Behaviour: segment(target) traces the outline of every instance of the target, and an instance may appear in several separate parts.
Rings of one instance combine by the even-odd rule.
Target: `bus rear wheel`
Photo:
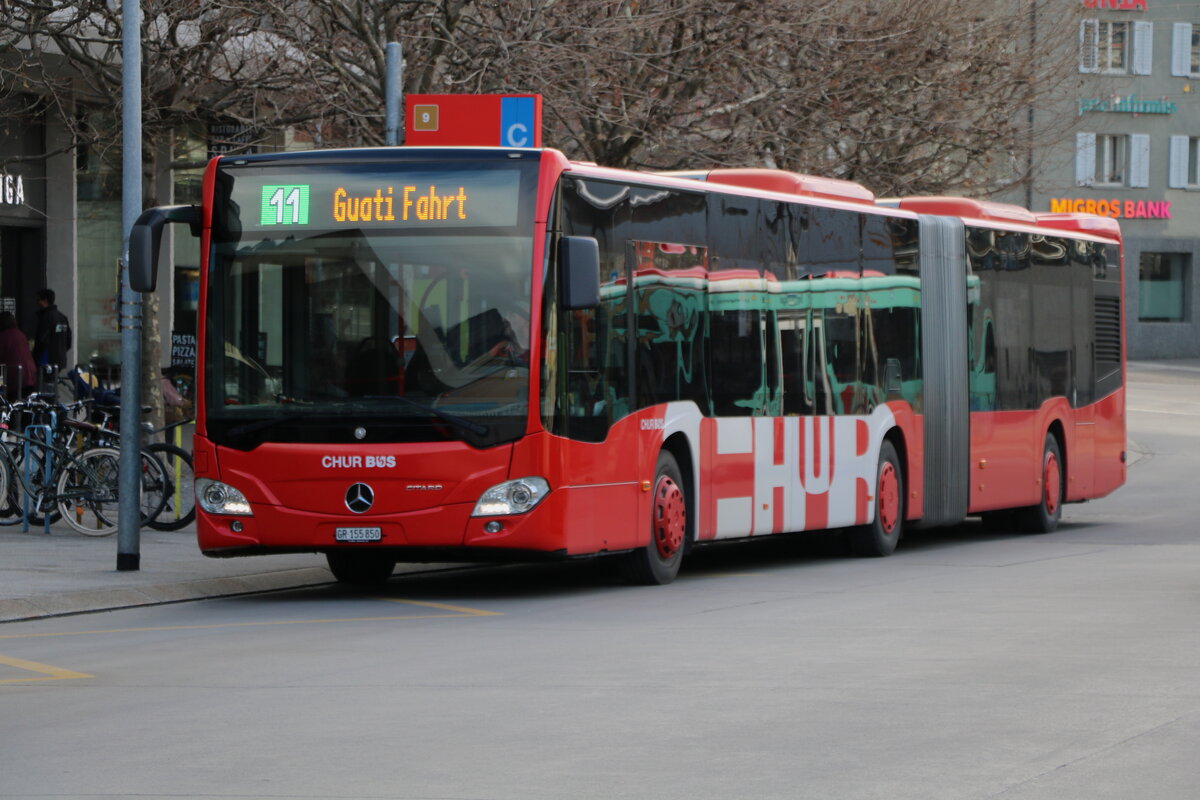
[[[867,557],[884,557],[893,553],[903,533],[904,499],[904,481],[899,459],[894,446],[890,441],[885,440],[881,447],[875,482],[875,514],[872,522],[851,530],[849,537],[850,546],[855,555]]]
[[[353,586],[377,586],[384,583],[393,573],[396,561],[378,553],[364,550],[337,550],[326,552],[327,563],[336,580],[340,583]]]
[[[1049,533],[1055,531],[1061,518],[1063,501],[1063,473],[1061,451],[1056,437],[1049,432],[1045,439],[1040,476],[1040,498],[1038,503],[1020,510],[1019,516],[1022,529],[1030,533]]]
[[[664,451],[659,455],[653,487],[650,526],[650,544],[624,555],[624,574],[630,582],[642,585],[662,585],[672,582],[678,574],[686,542],[688,525],[686,488],[676,460],[670,452]]]

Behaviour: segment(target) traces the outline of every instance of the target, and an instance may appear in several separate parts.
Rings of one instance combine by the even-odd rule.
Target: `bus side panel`
[[[504,517],[472,518],[467,521],[464,544],[468,547],[560,553],[573,556],[633,548],[634,526],[632,522],[638,494],[633,484],[616,485],[580,485],[559,487],[534,509],[526,514]],[[483,527],[490,521],[500,522],[500,531],[490,532]]]
[[[1126,427],[1125,418],[1126,410],[1125,389],[1121,388],[1094,405],[1094,450],[1093,483],[1090,497],[1103,497],[1123,484],[1126,479]]]
[[[700,540],[742,538],[756,535],[861,525],[870,521],[874,513],[874,483],[882,439],[898,422],[887,403],[866,416],[727,417],[702,419],[700,427]],[[906,444],[911,462],[914,451],[919,459],[920,445]],[[913,436],[918,426],[912,414],[906,424]]]
[[[1029,505],[1037,500],[1037,492],[1032,484],[1034,473],[1033,443],[1037,411],[1006,411],[1002,412],[976,412],[971,414],[970,509],[972,513]]]
[[[1041,461],[1046,433],[1056,420],[1064,430],[1063,455],[1069,474],[1075,444],[1073,416],[1065,398],[1059,397],[1049,401],[1039,410],[1020,411],[972,412],[971,417],[971,457],[970,461],[971,497],[970,513],[1029,506],[1037,502],[1040,496]]]
[[[1095,449],[1096,415],[1096,405],[1086,405],[1073,410],[1073,442],[1069,447],[1069,455],[1066,467],[1065,500],[1069,502],[1083,500],[1093,496],[1096,459]]]
[[[925,417],[914,412],[907,402],[891,401],[886,404],[893,414],[895,427],[899,429],[903,442],[905,458],[904,466],[907,497],[905,499],[906,519],[915,520],[922,518],[925,501],[926,483],[929,478],[925,473],[925,455],[923,449],[925,441]]]
[[[534,513],[543,520],[542,524],[554,528],[568,553],[580,554],[645,546],[648,527],[636,522],[641,494],[640,481],[653,479],[653,468],[648,475],[638,459],[641,433],[638,418],[629,417],[614,424],[604,442],[594,443],[577,441],[542,432],[527,436],[515,444],[510,474],[512,478],[534,475],[544,476],[551,486],[551,496]]]

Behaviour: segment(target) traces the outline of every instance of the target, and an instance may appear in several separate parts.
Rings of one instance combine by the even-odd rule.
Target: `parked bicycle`
[[[116,438],[97,445],[86,437],[115,436],[115,432],[103,433],[95,423],[82,422],[72,416],[73,408],[58,403],[56,396],[35,394],[24,400],[0,405],[0,525],[13,525],[25,520],[40,524],[61,518],[77,531],[88,536],[107,536],[117,531],[119,500],[119,449],[108,445]],[[139,461],[139,506],[143,524],[157,518],[176,488],[159,457],[144,448]]]

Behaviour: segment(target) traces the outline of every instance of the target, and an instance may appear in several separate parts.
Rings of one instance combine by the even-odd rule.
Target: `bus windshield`
[[[278,170],[229,168],[218,175],[212,243],[214,256],[208,291],[205,384],[209,435],[221,444],[248,449],[264,442],[436,441],[455,437],[481,447],[514,439],[523,432],[528,403],[534,164],[411,165],[390,163]]]

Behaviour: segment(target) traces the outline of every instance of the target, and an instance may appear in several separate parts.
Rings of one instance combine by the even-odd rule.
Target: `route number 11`
[[[304,225],[309,223],[309,207],[310,187],[306,185],[270,185],[262,187],[260,225],[266,226],[277,225]]]

